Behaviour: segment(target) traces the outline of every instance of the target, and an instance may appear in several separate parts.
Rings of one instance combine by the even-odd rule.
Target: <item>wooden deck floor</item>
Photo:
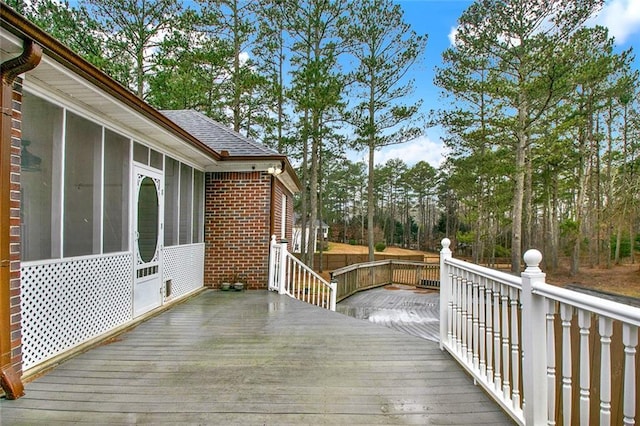
[[[367,322],[317,308],[275,293],[247,291],[241,293],[208,291],[142,324],[111,342],[79,355],[26,385],[27,396],[15,401],[0,400],[0,425],[67,424],[256,424],[263,425],[308,424],[443,424],[451,425],[512,424],[510,420],[435,343]]]

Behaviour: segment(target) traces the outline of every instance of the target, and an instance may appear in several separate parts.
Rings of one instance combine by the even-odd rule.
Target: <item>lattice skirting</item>
[[[178,298],[190,293],[203,286],[204,280],[204,257],[205,245],[203,243],[189,245],[168,247],[164,249],[163,256],[163,276],[164,282],[171,280],[171,298]]]
[[[57,262],[31,266],[24,266],[21,271],[22,335],[23,370],[26,370],[46,360],[125,323],[132,320],[133,268],[133,256],[127,253],[118,255]]]

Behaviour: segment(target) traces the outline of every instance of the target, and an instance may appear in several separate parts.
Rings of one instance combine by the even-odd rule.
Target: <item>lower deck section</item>
[[[172,423],[191,424],[427,424],[487,425],[512,424],[509,418],[473,382],[448,354],[439,350],[438,344],[377,325],[309,305],[291,298],[264,291],[224,292],[209,290],[153,318],[106,344],[79,355],[26,385],[26,396],[16,401],[0,400],[0,423],[17,425],[85,423],[150,424]]]

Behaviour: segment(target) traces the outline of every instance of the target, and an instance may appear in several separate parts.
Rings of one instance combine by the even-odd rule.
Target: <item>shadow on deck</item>
[[[26,385],[27,396],[15,401],[0,400],[0,424],[16,425],[85,423],[152,424],[168,423],[225,424],[446,424],[450,425],[513,424],[507,416],[437,344],[374,324],[311,306],[285,296],[259,291],[237,293],[207,291],[140,325],[111,342],[77,356]]]

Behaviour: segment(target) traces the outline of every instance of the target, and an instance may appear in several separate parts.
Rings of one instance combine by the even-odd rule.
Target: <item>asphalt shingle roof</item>
[[[224,151],[228,151],[230,156],[276,156],[281,154],[259,143],[248,138],[217,122],[197,111],[191,110],[164,110],[160,112],[202,142],[218,152]]]

